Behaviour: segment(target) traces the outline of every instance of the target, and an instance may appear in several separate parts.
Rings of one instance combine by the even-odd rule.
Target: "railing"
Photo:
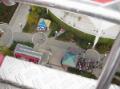
[[[79,1],[80,2],[73,0],[1,0],[7,5],[13,5],[15,1],[16,2],[21,3],[26,3],[40,6],[41,5],[47,7],[51,7],[61,9],[72,12],[83,14],[94,17],[102,19],[115,23],[120,24],[120,13],[119,13],[116,11],[115,11],[105,8],[93,5],[83,3]]]

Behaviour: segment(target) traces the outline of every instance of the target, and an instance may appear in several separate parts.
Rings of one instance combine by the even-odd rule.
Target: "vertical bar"
[[[120,63],[120,33],[119,33],[116,40],[115,41],[110,53],[108,56],[106,63],[100,76],[98,80],[98,84],[96,88],[97,89],[108,89],[111,83],[112,79],[114,76],[115,72],[116,72],[118,67]]]

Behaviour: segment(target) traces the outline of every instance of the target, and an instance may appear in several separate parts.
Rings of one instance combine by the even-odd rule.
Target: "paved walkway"
[[[32,40],[33,34],[28,33],[24,33],[20,32],[22,33],[18,32],[14,32],[13,35],[13,40],[16,41],[28,42],[32,42]]]
[[[44,33],[38,32],[34,34],[32,38],[32,42],[36,45],[37,44],[41,45],[45,43],[47,39],[47,35]]]
[[[9,23],[10,27],[11,25],[12,32],[22,32],[23,29],[27,21],[28,16],[29,12],[30,6],[25,4],[19,4],[10,22]]]
[[[61,70],[60,65],[61,67],[61,59],[68,48],[68,47],[72,47],[76,48],[79,52],[84,51],[84,50],[78,47],[75,43],[67,42],[60,41],[56,40],[53,38],[48,38],[45,44],[44,45],[40,45],[38,48],[37,46],[37,50],[42,49],[51,49],[52,53],[52,56],[50,60],[49,61],[50,65],[51,64],[59,66],[56,68]],[[52,67],[55,68],[55,67],[56,66]]]
[[[11,43],[12,45],[13,39],[13,35],[9,25],[5,23],[4,24],[0,24],[0,30],[1,28],[4,32],[2,36],[1,38],[0,36],[0,44],[1,46],[10,47]]]

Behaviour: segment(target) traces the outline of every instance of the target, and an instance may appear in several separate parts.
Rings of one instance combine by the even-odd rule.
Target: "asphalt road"
[[[31,42],[32,42],[32,40],[33,34],[27,33],[18,32],[14,32],[13,35],[13,40],[16,41]]]

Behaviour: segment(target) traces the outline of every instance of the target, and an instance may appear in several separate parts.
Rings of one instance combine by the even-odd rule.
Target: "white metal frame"
[[[116,11],[115,11],[105,8],[98,6],[88,4],[82,3],[80,0],[79,2],[74,0],[1,0],[7,5],[13,5],[15,1],[16,2],[25,3],[32,4],[40,6],[41,5],[43,6],[56,8],[61,9],[72,12],[83,14],[94,17],[102,19],[115,23],[120,24],[120,13]]]

